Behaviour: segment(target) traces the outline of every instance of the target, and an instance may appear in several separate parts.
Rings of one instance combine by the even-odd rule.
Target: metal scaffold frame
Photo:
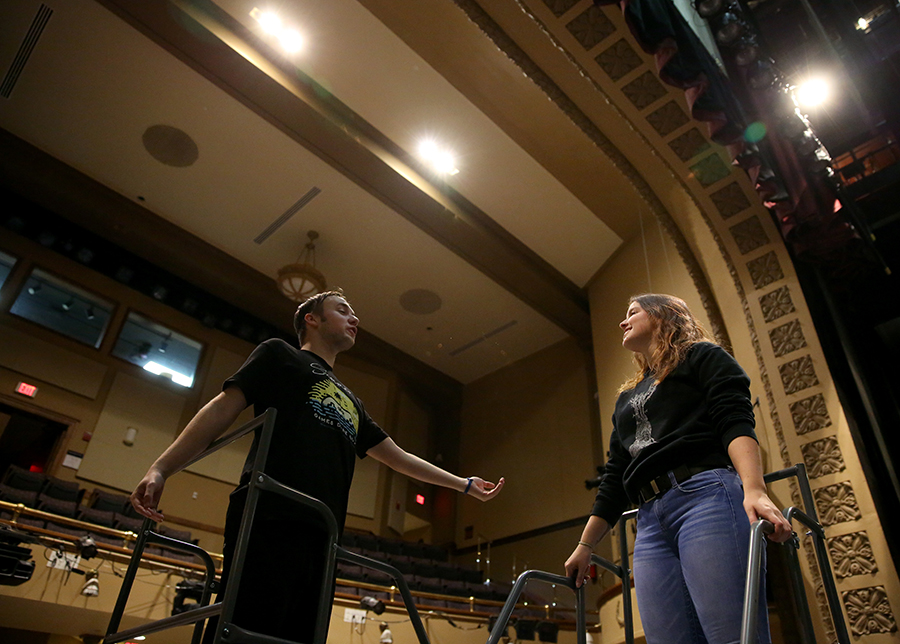
[[[204,621],[218,616],[214,644],[296,644],[287,640],[245,630],[232,622],[242,570],[261,492],[276,494],[315,511],[324,522],[328,537],[323,552],[325,570],[320,591],[323,598],[329,594],[334,581],[335,563],[338,559],[380,571],[392,577],[403,599],[419,644],[430,644],[405,577],[395,567],[349,551],[338,545],[338,524],[331,510],[321,501],[282,484],[266,474],[265,467],[274,429],[276,410],[270,408],[262,415],[216,441],[183,467],[189,466],[251,432],[260,430],[259,441],[252,469],[232,567],[232,575],[220,602],[210,604],[212,594],[218,591],[214,564],[209,554],[197,545],[168,537],[156,532],[154,522],[148,518],[143,523],[108,626],[105,644],[114,644],[171,628],[195,623],[191,644],[200,644]],[[205,567],[205,576],[198,608],[129,629],[118,631],[144,550],[148,544],[157,544],[193,554],[201,559]],[[809,529],[808,535],[813,538],[821,575],[839,644],[851,644],[827,555],[824,531],[818,520],[805,466],[799,464],[765,475],[766,484],[796,476],[806,511],[791,506],[783,511],[789,522],[798,521]],[[569,588],[576,594],[576,644],[586,644],[585,587],[576,588],[574,579],[538,570],[528,570],[519,575],[491,631],[487,644],[499,644],[526,584],[533,580]],[[741,644],[754,644],[757,640],[758,598],[762,572],[762,555],[774,526],[762,519],[752,525],[741,632]],[[638,509],[623,514],[617,525],[621,565],[592,554],[591,562],[615,574],[622,583],[625,644],[634,644],[634,632],[627,522],[637,516]],[[799,602],[804,644],[814,644],[815,637],[798,558],[799,540],[796,535],[786,544],[793,594],[805,601]],[[330,604],[320,600],[313,644],[325,644]]]

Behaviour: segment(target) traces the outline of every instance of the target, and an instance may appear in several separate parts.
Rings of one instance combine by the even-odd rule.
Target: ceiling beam
[[[186,4],[157,0],[96,0],[145,35],[347,177],[585,345],[590,345],[591,333],[587,297],[581,289],[449,186],[430,180],[415,159],[262,42],[213,3],[202,0]]]

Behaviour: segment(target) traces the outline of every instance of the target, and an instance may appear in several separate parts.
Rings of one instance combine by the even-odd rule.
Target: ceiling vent
[[[15,56],[0,85],[0,96],[9,99],[22,71],[44,30],[54,10],[42,3],[33,21]]]
[[[499,334],[509,329],[517,324],[517,320],[511,320],[511,321],[493,330],[488,332],[448,353],[451,357],[455,357],[486,340]]]
[[[253,240],[257,244],[261,244],[292,218],[296,213],[311,202],[317,195],[321,193],[321,189],[313,185],[313,187],[273,222]]]

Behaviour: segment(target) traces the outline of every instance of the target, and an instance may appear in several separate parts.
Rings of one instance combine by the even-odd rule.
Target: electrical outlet
[[[365,622],[367,613],[363,610],[350,608],[345,608],[344,621],[350,623],[361,624]]]
[[[74,570],[78,565],[81,557],[73,553],[68,553],[60,551],[52,551],[46,566],[52,568]]]

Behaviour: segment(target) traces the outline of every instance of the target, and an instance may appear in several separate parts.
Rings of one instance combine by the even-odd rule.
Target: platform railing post
[[[134,545],[132,557],[126,570],[116,603],[109,622],[106,635],[108,636],[118,631],[136,575],[144,548],[148,538],[150,529],[155,524],[150,518],[145,518]]]
[[[577,589],[575,579],[537,570],[527,570],[519,575],[495,623],[494,629],[490,633],[486,644],[499,644],[500,640],[507,629],[510,618],[522,593],[527,582],[531,579],[567,587],[574,591],[576,596],[576,606],[577,634],[578,644],[586,644],[586,632],[585,617],[586,613],[583,586]]]
[[[619,532],[618,536],[620,553],[620,561],[622,585],[623,617],[624,621],[625,639],[626,644],[634,644],[634,630],[633,607],[631,588],[631,571],[629,563],[629,552],[626,528],[628,519],[637,518],[637,509],[624,513],[618,523]]]
[[[277,414],[276,409],[268,408],[265,414],[253,466],[248,484],[248,490],[233,558],[229,565],[229,577],[225,586],[222,602],[222,611],[216,626],[214,644],[219,644],[223,639],[227,640],[232,622],[241,576],[248,550],[251,531],[254,521],[260,493],[259,486],[267,459]]]
[[[759,603],[759,594],[761,586],[762,565],[766,544],[766,535],[774,532],[774,524],[761,518],[752,525],[744,592],[744,604],[742,616],[740,644],[754,644],[758,641]]]
[[[402,597],[418,640],[420,644],[429,644],[427,633],[417,609],[408,585],[403,575],[397,568],[385,563],[347,550],[336,544],[333,549],[335,558],[383,572],[393,579]]]

